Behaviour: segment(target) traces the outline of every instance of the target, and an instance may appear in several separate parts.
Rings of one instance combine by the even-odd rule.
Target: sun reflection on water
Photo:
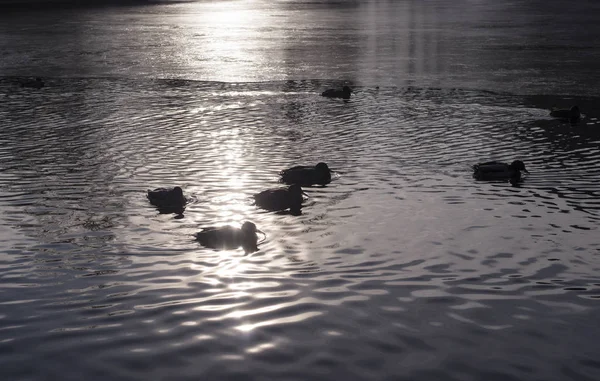
[[[246,2],[235,2],[198,3],[196,12],[190,15],[187,21],[195,32],[204,38],[193,38],[187,39],[188,43],[185,47],[187,60],[201,62],[210,68],[209,77],[229,81],[238,81],[255,77],[256,73],[263,71],[270,66],[269,59],[262,54],[261,44],[265,43],[261,36],[265,27],[271,26],[272,22],[269,18],[269,13],[254,7]]]

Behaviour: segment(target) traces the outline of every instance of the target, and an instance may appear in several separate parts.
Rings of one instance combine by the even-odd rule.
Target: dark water
[[[597,353],[600,288],[600,186],[598,38],[593,2],[496,3],[488,2],[240,2],[234,1],[131,7],[3,13],[0,27],[0,367],[6,380],[310,380],[598,380],[600,371]],[[277,184],[277,172],[287,166],[324,161],[338,174],[330,186],[305,189],[310,196],[300,217],[256,210],[249,196]],[[268,235],[258,252],[246,255],[242,250],[216,251],[201,247],[192,237],[202,226],[240,223],[252,220]],[[521,185],[474,182],[469,166],[483,159],[523,160],[530,172]],[[191,199],[183,218],[158,213],[145,199],[145,189],[180,184]],[[576,124],[550,119],[549,106],[579,104],[585,117]],[[328,86],[350,83],[356,91],[349,102],[324,99],[317,95]],[[40,90],[19,88],[20,78],[42,75],[47,86]]]

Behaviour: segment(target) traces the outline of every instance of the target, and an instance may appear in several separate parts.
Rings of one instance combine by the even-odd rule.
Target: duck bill
[[[524,172],[528,174],[531,172],[527,171],[529,170],[523,169],[523,173]]]
[[[307,198],[311,197],[303,191],[302,190],[302,195],[306,196]]]

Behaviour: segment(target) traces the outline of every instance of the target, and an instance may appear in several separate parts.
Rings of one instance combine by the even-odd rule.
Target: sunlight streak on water
[[[225,81],[235,81],[241,78],[250,78],[258,71],[269,70],[268,57],[263,54],[265,38],[261,30],[269,21],[269,10],[259,10],[250,4],[242,2],[221,2],[195,3],[195,10],[186,16],[182,17],[182,22],[190,27],[195,38],[185,38],[186,45],[181,46],[185,53],[186,61],[193,65],[194,60],[202,62],[208,69],[206,75]]]

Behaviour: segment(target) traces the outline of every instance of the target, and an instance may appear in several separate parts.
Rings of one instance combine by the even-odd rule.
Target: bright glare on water
[[[597,352],[600,291],[600,172],[599,29],[594,18],[599,6],[585,2],[533,1],[525,5],[482,1],[407,1],[299,2],[223,1],[131,6],[2,11],[0,26],[0,366],[5,380],[599,380]],[[252,194],[278,186],[278,171],[296,165],[312,165],[325,161],[335,173],[330,185],[303,188],[308,195],[300,215],[264,211],[253,205]],[[256,252],[208,249],[193,239],[206,226],[240,225],[251,220],[267,235]],[[474,181],[471,166],[485,160],[523,160],[529,172],[520,184]],[[146,198],[147,189],[181,185],[189,202],[182,216],[159,212]],[[576,124],[549,117],[550,106],[580,105],[583,116]],[[323,89],[350,85],[354,92],[349,101],[320,97]],[[21,81],[40,75],[46,85],[40,89],[19,87]]]

